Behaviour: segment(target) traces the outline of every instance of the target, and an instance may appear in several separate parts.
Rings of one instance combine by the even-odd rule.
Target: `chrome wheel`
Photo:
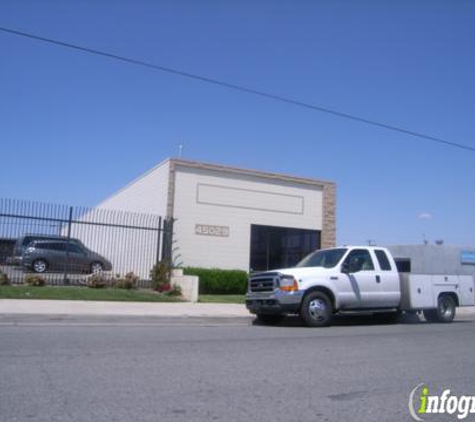
[[[447,294],[442,294],[438,299],[437,308],[433,309],[429,309],[423,310],[424,316],[428,322],[432,322],[449,323],[453,321],[455,317],[456,311],[456,303],[454,299],[451,295]]]
[[[332,303],[329,298],[325,293],[318,291],[309,292],[304,298],[301,307],[300,314],[307,326],[314,327],[322,327],[330,325],[332,317],[333,311]]]
[[[443,295],[439,298],[438,305],[438,314],[440,322],[450,322],[454,320],[455,314],[455,309],[456,305],[452,297],[448,295]]]
[[[95,274],[99,273],[103,271],[103,265],[99,262],[95,262],[90,265],[91,273]]]
[[[41,259],[37,259],[39,260],[34,261],[32,267],[33,271],[37,273],[42,273],[46,271],[48,267],[48,265],[46,261]]]
[[[325,302],[321,299],[317,299],[312,301],[309,303],[309,313],[312,318],[318,321],[323,321],[326,317],[327,312],[326,310],[326,306]]]

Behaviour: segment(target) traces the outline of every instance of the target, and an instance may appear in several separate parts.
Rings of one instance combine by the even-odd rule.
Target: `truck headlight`
[[[286,292],[290,292],[297,291],[298,289],[298,284],[296,279],[292,276],[283,276],[280,278],[279,289],[282,291]]]

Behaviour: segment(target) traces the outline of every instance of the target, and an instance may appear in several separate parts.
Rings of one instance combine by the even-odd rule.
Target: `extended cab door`
[[[394,261],[385,249],[374,249],[373,252],[375,256],[375,261],[377,265],[377,275],[380,280],[380,290],[381,294],[379,302],[379,307],[399,307],[401,299],[401,291],[399,274]]]

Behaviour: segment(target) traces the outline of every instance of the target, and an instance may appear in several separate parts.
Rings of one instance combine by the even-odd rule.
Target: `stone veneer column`
[[[321,236],[321,248],[327,248],[336,246],[336,185],[332,183],[325,183],[323,191],[323,224]]]

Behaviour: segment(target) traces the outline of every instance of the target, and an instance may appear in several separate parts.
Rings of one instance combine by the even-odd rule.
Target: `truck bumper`
[[[254,314],[271,315],[287,314],[298,313],[300,309],[300,305],[303,297],[303,292],[300,291],[289,293],[279,291],[275,291],[269,294],[248,293],[246,296],[246,306],[249,311]]]

